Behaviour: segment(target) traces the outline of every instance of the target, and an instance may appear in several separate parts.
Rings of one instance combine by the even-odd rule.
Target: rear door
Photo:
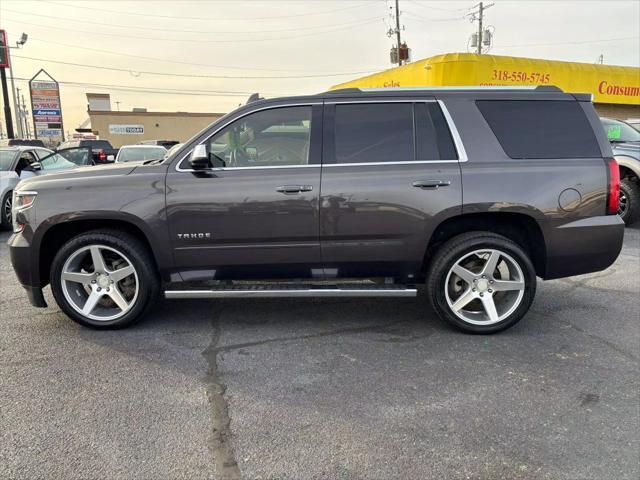
[[[452,138],[447,120],[440,104],[433,99],[407,100],[367,100],[326,101],[325,110],[322,186],[320,204],[320,238],[325,275],[343,277],[391,276],[409,281],[419,274],[429,238],[434,228],[443,218],[460,212],[462,200],[461,175],[458,161],[460,156]]]

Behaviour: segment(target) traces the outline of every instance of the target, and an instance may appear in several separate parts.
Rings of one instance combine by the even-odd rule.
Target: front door
[[[419,275],[430,236],[437,224],[453,212],[460,213],[462,202],[461,176],[457,152],[441,108],[436,101],[389,100],[361,101],[355,99],[334,102],[325,106],[325,131],[320,217],[321,250],[326,274],[342,277],[394,277],[410,281]]]
[[[167,212],[170,237],[177,269],[184,280],[199,279],[223,279],[297,277],[308,277],[320,264],[318,205],[320,180],[321,129],[322,105],[302,105],[264,108],[242,116],[215,133],[205,143],[212,169],[194,172],[186,158],[167,174]]]

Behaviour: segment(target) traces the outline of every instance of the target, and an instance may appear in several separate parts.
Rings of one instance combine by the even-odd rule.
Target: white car
[[[12,191],[22,179],[58,170],[74,169],[77,166],[62,155],[45,148],[36,146],[12,146],[8,147],[0,147],[0,198],[1,202],[0,213],[0,229],[11,229]]]
[[[167,153],[167,149],[161,146],[155,145],[127,145],[120,147],[115,162],[117,163],[141,161],[163,159]]]

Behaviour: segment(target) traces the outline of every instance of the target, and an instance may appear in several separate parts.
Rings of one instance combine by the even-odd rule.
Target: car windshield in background
[[[47,156],[41,160],[41,165],[43,170],[47,171],[58,170],[64,170],[78,167],[77,165],[65,158],[62,154],[58,153],[54,153],[48,156]]]
[[[0,171],[10,171],[11,167],[16,154],[16,150],[0,150]]]
[[[165,148],[161,147],[153,148],[155,147],[122,147],[119,153],[117,161],[120,162],[127,162],[148,160],[163,159],[167,152]]]
[[[640,132],[627,123],[618,120],[608,119],[601,119],[604,128],[610,142],[640,142]]]

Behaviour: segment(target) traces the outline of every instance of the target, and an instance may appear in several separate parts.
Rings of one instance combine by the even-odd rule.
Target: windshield
[[[54,153],[47,156],[42,159],[41,162],[42,169],[46,171],[59,170],[64,170],[74,168],[76,168],[76,164],[66,159],[62,154],[58,153]]]
[[[10,171],[16,154],[16,150],[0,150],[0,171]]]
[[[163,159],[167,151],[164,147],[158,146],[160,147],[124,147],[120,149],[117,158],[117,162],[125,162],[160,159]]]
[[[625,122],[609,119],[601,119],[603,125],[609,141],[614,142],[640,142],[640,132]]]

